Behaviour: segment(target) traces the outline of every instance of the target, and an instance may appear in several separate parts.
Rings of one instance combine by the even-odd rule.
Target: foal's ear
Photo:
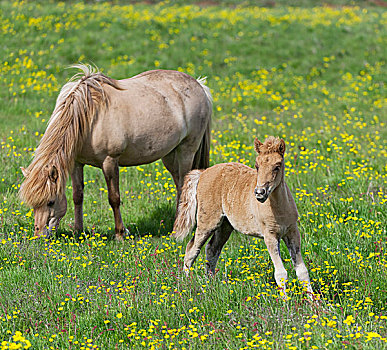
[[[254,143],[254,147],[256,152],[259,153],[260,153],[259,148],[264,144],[262,143],[256,138],[255,137]]]
[[[49,178],[53,183],[57,183],[56,182],[58,178],[58,172],[56,167],[54,166],[52,166],[51,170],[49,172]]]
[[[282,139],[281,138],[280,143],[278,148],[278,152],[283,156],[284,156],[285,150],[286,149],[284,140]]]

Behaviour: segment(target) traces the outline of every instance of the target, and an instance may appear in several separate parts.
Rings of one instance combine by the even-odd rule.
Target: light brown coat
[[[89,66],[76,65],[82,72],[76,75],[73,80],[64,85],[58,97],[57,102],[46,131],[35,153],[35,157],[27,169],[22,168],[25,179],[20,190],[21,197],[26,203],[34,208],[35,218],[35,234],[48,233],[53,229],[58,227],[60,219],[65,215],[67,206],[65,191],[66,181],[70,174],[72,180],[75,220],[74,228],[78,231],[83,231],[83,166],[88,164],[102,169],[107,185],[109,202],[114,212],[116,237],[122,239],[126,231],[120,212],[119,173],[119,166],[130,166],[150,163],[160,158],[173,177],[179,197],[185,174],[192,169],[208,167],[210,140],[210,124],[212,108],[211,94],[203,79],[197,80],[184,73],[175,71],[157,70],[145,72],[129,79],[115,80],[106,76]]]
[[[275,268],[275,280],[285,294],[287,274],[280,256],[279,243],[282,238],[289,249],[297,275],[306,285],[307,291],[312,293],[308,272],[301,256],[300,243],[300,236],[297,225],[298,214],[295,202],[289,189],[284,180],[284,160],[285,144],[283,140],[270,137],[263,144],[256,139],[255,148],[258,154],[256,160],[256,171],[240,163],[227,163],[215,165],[205,170],[193,170],[186,176],[179,206],[178,216],[175,222],[173,235],[178,239],[182,239],[190,233],[196,222],[197,228],[194,236],[187,246],[184,262],[187,274],[207,239],[212,238],[206,247],[206,269],[209,274],[215,274],[215,267],[221,251],[232,231],[236,230],[247,235],[263,238],[267,247]]]

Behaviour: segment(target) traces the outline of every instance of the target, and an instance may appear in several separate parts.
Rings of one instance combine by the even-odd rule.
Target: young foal
[[[206,269],[209,274],[214,274],[216,264],[222,249],[234,229],[248,235],[263,238],[267,247],[275,269],[274,276],[277,284],[285,294],[287,274],[280,256],[280,238],[284,240],[289,250],[299,280],[306,284],[307,292],[313,293],[307,269],[301,256],[300,241],[300,235],[297,225],[298,212],[293,198],[289,189],[284,180],[284,159],[285,145],[284,140],[272,137],[268,137],[263,144],[255,138],[255,149],[258,154],[256,160],[256,171],[240,163],[229,163],[219,164],[205,170],[193,170],[186,176],[180,200],[178,215],[175,222],[173,236],[180,240],[186,237],[191,231],[197,221],[197,228],[194,236],[187,246],[184,261],[184,269],[187,274],[199,253],[201,248],[211,235],[212,238],[206,247]]]

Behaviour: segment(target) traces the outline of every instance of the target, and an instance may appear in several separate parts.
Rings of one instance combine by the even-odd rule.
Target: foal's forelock
[[[266,139],[263,144],[256,138],[254,142],[255,149],[258,154],[261,155],[276,153],[278,153],[282,155],[283,156],[285,152],[285,142],[277,137],[270,136],[266,138]]]

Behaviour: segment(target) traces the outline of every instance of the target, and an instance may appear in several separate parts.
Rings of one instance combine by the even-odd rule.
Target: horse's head
[[[259,202],[264,203],[273,191],[281,182],[284,176],[284,163],[285,143],[283,139],[268,137],[263,144],[256,137],[254,143],[255,149],[257,153],[256,162],[255,166],[257,170],[257,184],[254,193],[256,198]]]
[[[31,200],[30,202],[36,204],[33,204],[35,224],[35,236],[45,235],[50,236],[52,231],[57,229],[60,221],[67,211],[67,200],[65,194],[61,195],[55,194],[55,191],[47,191],[47,192],[43,200]],[[46,166],[42,171],[45,178],[45,185],[49,188],[55,187],[58,177],[58,172],[55,166],[50,167]],[[26,179],[31,176],[27,169],[21,168],[22,172]],[[36,197],[40,197],[41,193],[36,193]]]

